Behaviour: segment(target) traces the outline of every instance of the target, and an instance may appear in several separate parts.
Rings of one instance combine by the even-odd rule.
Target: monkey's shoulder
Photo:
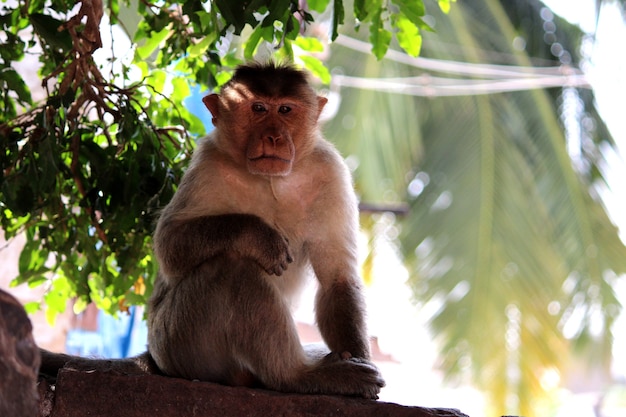
[[[342,156],[332,143],[323,138],[319,138],[312,150],[304,159],[306,164],[310,166],[305,169],[316,169],[326,172],[330,175],[349,176],[349,171]]]

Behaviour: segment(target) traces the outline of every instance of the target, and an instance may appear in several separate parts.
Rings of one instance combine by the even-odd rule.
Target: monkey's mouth
[[[248,158],[250,162],[255,162],[265,160],[271,160],[278,161],[286,163],[291,163],[291,160],[289,159],[282,158],[275,155],[264,155],[266,154],[256,157]]]
[[[256,157],[248,158],[248,168],[251,173],[255,174],[275,176],[283,176],[287,175],[291,172],[292,164],[292,160],[279,157],[275,155],[264,155],[266,154]]]

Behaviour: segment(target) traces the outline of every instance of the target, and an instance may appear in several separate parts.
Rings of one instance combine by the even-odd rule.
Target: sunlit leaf
[[[441,10],[445,13],[449,13],[451,6],[451,2],[455,1],[457,0],[439,0],[438,3]]]
[[[161,30],[161,31],[153,33],[149,38],[147,38],[144,44],[136,49],[137,54],[141,60],[146,60],[152,53],[156,51],[160,44],[169,37],[172,33],[172,31],[166,27]]]
[[[251,59],[253,58],[260,41],[268,38],[272,39],[273,33],[272,27],[257,26],[248,38],[245,44],[244,55],[245,59]]]
[[[331,80],[331,75],[328,69],[319,59],[312,56],[303,56],[298,57],[304,64],[307,70],[309,70],[313,75],[317,77],[325,84],[329,84]]]
[[[33,302],[28,302],[23,304],[24,309],[28,315],[30,315],[36,312],[40,309],[41,305],[42,304],[38,301],[31,301]]]
[[[321,13],[325,11],[327,7],[330,2],[330,0],[307,0],[307,4],[311,10]]]
[[[411,56],[418,56],[420,52],[422,43],[422,37],[417,26],[401,14],[396,21],[396,26],[398,30],[396,37],[400,46]]]
[[[293,43],[303,50],[309,52],[321,52],[325,49],[323,45],[319,39],[312,37],[298,37]]]
[[[189,50],[189,57],[194,58],[204,54],[207,50],[214,42],[218,36],[213,33],[206,36],[199,42],[192,46]]]
[[[72,308],[75,315],[78,315],[85,311],[86,307],[87,309],[88,304],[84,299],[80,298],[74,301]]]
[[[53,280],[52,286],[48,292],[43,296],[46,304],[46,317],[49,324],[53,325],[57,316],[65,311],[67,305],[67,301],[71,293],[71,287],[66,277],[60,276]]]

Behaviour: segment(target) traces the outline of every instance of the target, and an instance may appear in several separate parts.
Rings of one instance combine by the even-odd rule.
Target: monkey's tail
[[[122,359],[103,359],[87,358],[52,352],[39,347],[41,358],[41,364],[39,370],[39,375],[48,380],[55,381],[60,369],[65,368],[85,371],[94,370],[106,372],[114,372],[124,374],[163,374],[158,367],[149,352],[145,352],[135,357]]]

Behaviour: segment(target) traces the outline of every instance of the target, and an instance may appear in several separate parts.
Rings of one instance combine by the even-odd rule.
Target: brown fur
[[[370,361],[356,249],[358,222],[357,204],[348,170],[334,147],[322,137],[316,122],[327,99],[317,96],[309,85],[305,74],[291,67],[270,65],[241,66],[219,94],[208,95],[203,101],[214,117],[215,131],[200,143],[172,201],[163,209],[154,237],[155,251],[161,267],[148,310],[149,352],[160,371],[167,375],[233,385],[261,386],[287,392],[352,395],[375,399],[384,383],[376,367]],[[320,284],[315,303],[317,322],[329,350],[306,349],[301,346],[290,311],[290,301],[312,271]]]

